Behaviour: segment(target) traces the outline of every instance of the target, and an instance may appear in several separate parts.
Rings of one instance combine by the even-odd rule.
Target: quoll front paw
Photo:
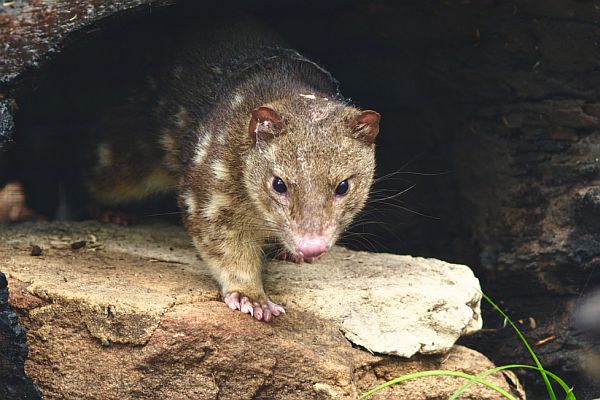
[[[267,322],[271,320],[273,316],[278,316],[286,313],[283,307],[274,303],[267,299],[257,301],[238,292],[230,292],[225,295],[223,300],[230,309],[237,310],[250,315],[257,320]]]

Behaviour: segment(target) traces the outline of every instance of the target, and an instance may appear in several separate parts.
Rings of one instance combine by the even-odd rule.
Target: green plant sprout
[[[528,369],[537,370],[540,374],[546,387],[550,400],[558,400],[549,378],[555,381],[565,391],[565,400],[576,400],[572,387],[569,387],[560,377],[553,373],[544,369],[535,353],[521,332],[511,319],[484,293],[482,293],[483,298],[498,312],[504,317],[506,322],[513,328],[529,352],[535,364],[531,365],[513,364],[496,367],[483,372],[477,375],[468,374],[460,372],[445,370],[438,370],[426,371],[404,375],[381,384],[360,395],[357,400],[362,400],[381,390],[398,383],[418,378],[430,376],[453,376],[467,379],[469,380],[453,393],[449,400],[456,400],[471,386],[476,383],[484,385],[500,394],[507,399],[512,400],[518,400],[505,390],[486,380],[484,378],[498,371],[513,369]]]
[[[476,377],[481,379],[491,374],[502,370],[522,368],[520,369],[531,369],[539,371],[541,370],[536,366],[519,364],[511,364],[490,369],[479,374]],[[566,395],[565,400],[576,400],[572,392],[573,388],[571,388],[558,376],[550,371],[544,370],[544,372],[558,383],[564,390]],[[458,399],[461,394],[473,384],[478,382],[478,380],[472,379],[466,383],[457,390],[448,400],[454,400]]]

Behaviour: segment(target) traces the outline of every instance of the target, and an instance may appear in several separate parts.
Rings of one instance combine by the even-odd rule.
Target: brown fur
[[[363,206],[369,191],[374,170],[374,156],[373,145],[354,138],[348,122],[360,115],[359,111],[340,102],[322,99],[308,100],[295,93],[290,93],[289,97],[266,103],[284,118],[286,132],[269,140],[259,139],[255,144],[246,129],[250,116],[250,108],[257,105],[254,101],[239,106],[217,129],[225,141],[212,140],[206,158],[199,164],[191,164],[182,181],[181,204],[184,208],[191,197],[196,205],[194,210],[187,209],[186,225],[190,234],[196,239],[196,246],[211,267],[224,292],[238,291],[259,300],[265,298],[260,273],[262,258],[261,248],[268,239],[275,238],[285,246],[289,252],[295,253],[292,237],[293,233],[314,233],[336,238]],[[289,187],[289,198],[283,200],[271,187],[274,176],[281,177]],[[346,196],[336,198],[334,192],[339,182],[350,177],[351,189]],[[215,162],[221,162],[228,170],[224,179],[216,179],[214,168]],[[319,118],[315,118],[315,112],[330,111]]]
[[[179,182],[179,203],[184,213],[184,221],[196,247],[220,285],[223,294],[238,292],[257,302],[266,302],[261,276],[264,245],[275,240],[291,254],[295,254],[294,237],[305,235],[321,235],[333,243],[364,205],[370,189],[375,166],[373,141],[378,131],[379,115],[372,111],[361,112],[340,98],[329,75],[313,63],[281,47],[281,41],[253,22],[229,25],[225,30],[217,28],[208,43],[200,37],[193,50],[184,50],[161,79],[154,79],[159,100],[154,110],[154,115],[166,113],[171,116],[144,134],[154,144],[151,162],[125,157],[127,173],[114,169],[126,151],[117,152],[112,143],[114,162],[97,170],[91,188],[98,198],[130,197],[122,187],[134,187],[136,193],[141,193],[140,187],[149,187],[143,182],[156,176],[159,164],[165,176],[174,176]],[[271,188],[274,177],[282,177],[289,191],[284,197]],[[349,180],[350,188],[345,196],[335,196],[336,186],[343,180]],[[108,171],[121,182],[111,186],[106,182]],[[217,56],[210,51],[221,45]],[[229,60],[235,53],[237,65]],[[234,70],[228,77],[221,71]]]

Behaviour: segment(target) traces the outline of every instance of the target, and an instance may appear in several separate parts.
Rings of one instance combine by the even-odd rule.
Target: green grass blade
[[[515,364],[498,367],[484,371],[476,376],[480,378],[484,378],[487,376],[496,372],[508,369],[516,369],[518,368],[539,370],[539,368],[535,366],[527,365]],[[569,387],[560,377],[555,374],[551,372],[546,370],[546,374],[556,381],[563,389],[566,395],[565,400],[577,400],[572,392],[573,388]],[[478,382],[472,379],[459,388],[448,400],[456,400],[466,390],[471,386]]]
[[[499,393],[507,399],[512,400],[517,400],[515,397],[496,385],[474,375],[458,372],[446,370],[433,370],[431,371],[426,371],[409,374],[396,378],[375,387],[360,395],[357,400],[362,400],[381,390],[398,383],[418,378],[430,376],[453,376],[473,380],[478,383],[482,384]]]
[[[531,347],[521,332],[518,328],[508,316],[495,304],[486,294],[482,292],[482,295],[487,302],[498,312],[502,315],[515,331],[529,352],[539,371],[543,380],[551,400],[556,400],[556,396],[546,373],[539,360]]]

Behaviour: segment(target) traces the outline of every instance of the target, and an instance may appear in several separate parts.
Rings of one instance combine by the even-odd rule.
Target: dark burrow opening
[[[581,398],[591,398],[596,388],[580,372],[577,348],[585,345],[571,335],[571,313],[583,294],[595,285],[599,230],[586,215],[596,216],[598,195],[585,190],[597,179],[597,123],[587,121],[596,117],[598,93],[592,88],[599,57],[597,49],[587,52],[568,47],[572,40],[584,47],[598,30],[576,16],[559,24],[558,9],[543,10],[540,5],[502,2],[384,1],[254,4],[245,11],[256,15],[280,33],[295,49],[324,66],[339,80],[342,94],[360,107],[377,110],[383,117],[377,145],[377,180],[371,201],[350,235],[341,241],[352,248],[438,258],[471,266],[482,281],[482,286],[521,326],[532,344],[554,336],[550,343],[535,348],[543,362],[577,386]],[[9,168],[2,177],[23,183],[28,205],[49,218],[79,218],[87,213],[78,164],[84,157],[81,143],[87,139],[90,123],[142,84],[168,42],[184,26],[194,27],[194,14],[242,9],[243,5],[228,2],[212,11],[189,2],[110,18],[89,31],[75,35],[62,53],[40,70],[29,73],[17,87],[16,141],[9,154]],[[499,363],[531,363],[513,331],[502,328],[502,318],[485,305],[486,331],[464,341]],[[140,223],[151,223],[177,210],[169,199],[157,199],[135,210]],[[543,398],[544,386],[534,373],[519,373],[531,398]],[[177,223],[177,214],[168,219]]]

